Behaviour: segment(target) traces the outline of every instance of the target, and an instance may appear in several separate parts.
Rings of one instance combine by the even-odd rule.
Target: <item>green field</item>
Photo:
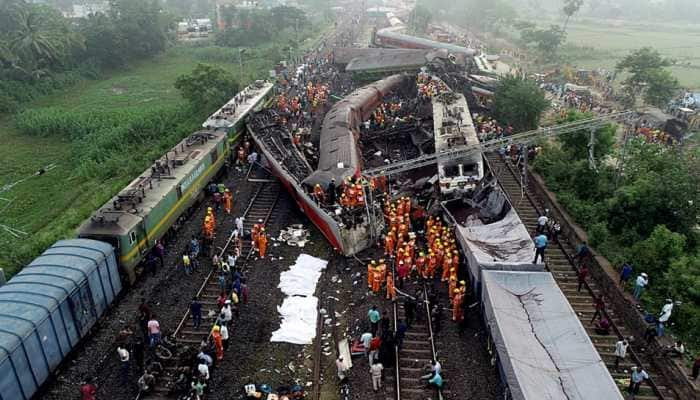
[[[603,21],[585,21],[571,23],[567,30],[567,43],[576,46],[592,48],[593,52],[583,49],[565,49],[564,56],[578,67],[585,68],[600,68],[613,69],[616,63],[627,54],[636,49],[646,46],[653,47],[663,55],[677,60],[682,66],[673,66],[671,70],[685,88],[700,89],[700,25],[643,24],[624,21],[607,22]]]
[[[0,160],[0,224],[26,232],[27,236],[15,237],[0,226],[0,266],[9,275],[14,274],[26,263],[57,239],[72,235],[76,226],[136,176],[131,173],[117,173],[115,178],[103,181],[98,178],[88,178],[77,173],[75,162],[75,144],[55,136],[39,137],[21,135],[15,128],[13,116],[0,116]],[[185,116],[182,124],[195,130],[204,118],[193,114],[172,84],[179,75],[189,73],[199,61],[219,65],[239,75],[238,61],[225,62],[214,60],[218,49],[175,48],[162,55],[129,69],[95,81],[84,81],[73,87],[58,94],[46,97],[24,108],[59,107],[63,110],[85,111],[102,110],[112,111],[141,110],[162,106],[181,107]],[[261,53],[257,58],[250,56],[244,60],[244,78],[239,80],[244,84],[255,78],[264,78],[272,65]],[[142,154],[135,154],[124,170],[144,171],[152,161]],[[153,144],[161,152],[178,141],[176,136]],[[33,176],[41,167],[54,164],[55,168],[40,176]],[[24,179],[24,181],[7,190],[1,187]]]

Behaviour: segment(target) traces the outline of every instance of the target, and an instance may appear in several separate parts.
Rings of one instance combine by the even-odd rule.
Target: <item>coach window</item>
[[[212,163],[216,162],[218,159],[218,149],[214,148],[211,153],[211,157]]]
[[[136,241],[136,233],[132,231],[132,232],[129,233],[129,243],[133,245]]]
[[[177,197],[179,200],[182,196],[182,189],[181,185],[178,185],[176,188]]]

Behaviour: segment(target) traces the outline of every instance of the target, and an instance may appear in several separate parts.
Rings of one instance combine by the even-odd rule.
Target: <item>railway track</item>
[[[630,330],[625,326],[625,322],[610,309],[605,311],[613,326],[613,334],[605,336],[596,334],[591,319],[595,312],[594,298],[604,294],[593,280],[588,279],[585,291],[577,292],[578,281],[576,268],[572,262],[576,245],[562,239],[558,245],[548,246],[545,253],[546,269],[551,272],[562,291],[575,311],[599,354],[604,361],[614,380],[629,378],[632,365],[641,364],[651,378],[641,386],[639,394],[634,399],[639,400],[673,400],[679,398],[668,385],[665,379],[653,366],[648,355],[635,352],[630,345],[628,356],[620,365],[618,371],[614,367],[614,354],[615,344],[620,338],[632,336]],[[486,157],[493,173],[498,179],[501,186],[510,199],[525,226],[529,229],[536,226],[537,219],[543,212],[543,202],[530,190],[521,186],[519,171],[508,162],[502,160],[498,154],[490,153]],[[618,383],[621,392],[626,395],[626,387]]]
[[[173,335],[176,339],[178,345],[182,344],[197,349],[203,340],[208,339],[211,329],[219,313],[217,301],[218,296],[221,291],[216,272],[212,269],[198,291],[197,294],[203,307],[202,314],[202,327],[197,330],[193,329],[189,323],[190,319],[189,308],[184,314]],[[260,183],[243,214],[245,231],[251,231],[254,224],[259,223],[267,223],[271,216],[280,195],[280,184],[275,181],[270,183]],[[187,364],[190,360],[181,360],[175,354],[168,366],[164,365],[163,374],[159,376],[151,394],[145,396],[139,393],[135,400],[152,400],[167,399],[172,390],[174,381],[178,378],[176,371],[181,361]],[[254,255],[252,240],[248,237],[243,240],[241,256],[236,265],[244,271],[250,258]],[[232,233],[228,238],[223,248],[220,248],[219,256],[224,257],[233,243]]]
[[[417,299],[418,307],[415,321],[407,331],[401,349],[397,349],[394,369],[385,374],[386,383],[385,388],[387,396],[385,400],[442,400],[444,395],[450,394],[449,390],[438,391],[433,388],[429,388],[425,380],[420,377],[428,373],[425,369],[437,356],[430,315],[430,306],[427,295],[427,284],[410,282],[405,285],[404,292],[411,293],[417,289],[421,290],[420,298]],[[398,320],[405,320],[405,311],[403,304],[396,301],[393,305],[394,322],[395,330],[398,325]]]

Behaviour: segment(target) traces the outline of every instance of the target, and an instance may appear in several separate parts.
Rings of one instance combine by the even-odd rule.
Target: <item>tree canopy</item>
[[[157,0],[110,0],[110,10],[105,14],[95,14],[71,24],[56,8],[45,5],[29,3],[23,0],[6,0],[0,4],[0,72],[4,78],[25,79],[36,78],[50,73],[65,70],[90,61],[104,67],[120,66],[125,61],[152,56],[164,50],[167,42],[166,32],[172,21],[167,13],[163,12]]]
[[[260,9],[250,10],[233,7],[226,7],[222,9],[222,15],[227,28],[216,36],[216,43],[221,46],[236,47],[251,47],[260,45],[276,39],[293,39],[302,31],[308,28],[310,24],[304,12],[294,7],[280,6],[268,10]]]
[[[626,93],[633,101],[641,96],[646,103],[659,107],[664,107],[673,96],[679,87],[679,83],[666,68],[672,65],[672,60],[662,57],[658,51],[649,47],[643,47],[626,56],[616,66],[616,70],[630,74],[623,82]]]
[[[175,88],[179,90],[184,98],[188,100],[195,109],[203,112],[210,113],[214,111],[223,104],[230,100],[239,90],[239,84],[231,73],[219,67],[206,64],[200,64],[189,74],[178,77],[175,83]]]
[[[555,59],[557,51],[566,38],[566,32],[559,25],[552,25],[547,29],[540,29],[529,23],[519,23],[521,38],[526,44],[534,44],[535,47],[545,59],[550,60]]]
[[[565,31],[571,17],[579,11],[583,4],[585,0],[564,0],[564,4],[562,8],[562,11],[566,17],[563,29]]]
[[[493,105],[495,118],[503,123],[510,125],[517,131],[522,131],[534,129],[538,126],[541,115],[548,107],[549,103],[545,98],[544,93],[535,82],[522,78],[513,76],[509,76],[501,80],[495,92]]]
[[[588,160],[590,140],[590,130],[581,130],[560,136],[559,140],[562,144],[562,148],[572,159],[579,160]],[[602,128],[596,130],[594,134],[593,151],[595,160],[599,161],[612,152],[615,141],[615,134],[617,130],[617,126],[613,124],[609,124]],[[565,116],[557,121],[559,123],[567,123],[579,120],[593,117],[593,113],[582,113],[571,109]]]
[[[588,231],[590,242],[616,266],[631,261],[637,273],[645,272],[650,275],[651,286],[642,299],[647,307],[657,309],[667,297],[683,301],[683,305],[674,310],[675,333],[691,344],[700,347],[700,341],[694,332],[700,321],[700,235],[697,229],[697,222],[700,216],[700,153],[696,150],[645,142],[639,138],[630,138],[624,148],[624,160],[621,148],[612,148],[612,154],[622,165],[617,166],[610,163],[599,163],[597,174],[589,169],[585,159],[581,159],[570,149],[583,147],[585,142],[583,132],[577,140],[576,134],[559,136],[556,141],[543,144],[543,152],[534,162],[535,169],[543,175],[549,189],[555,192],[558,200],[576,220]]]

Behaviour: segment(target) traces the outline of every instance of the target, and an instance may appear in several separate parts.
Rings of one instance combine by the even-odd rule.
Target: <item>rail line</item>
[[[545,253],[546,268],[553,276],[579,318],[599,354],[616,382],[629,377],[629,373],[617,372],[614,366],[615,343],[621,338],[631,337],[631,331],[626,327],[623,319],[610,309],[606,309],[605,314],[611,323],[614,334],[605,336],[596,334],[594,325],[590,322],[595,312],[594,299],[604,294],[596,283],[590,279],[585,282],[585,291],[578,292],[577,268],[572,257],[576,252],[576,245],[560,238],[556,246],[548,246]],[[524,187],[519,171],[496,153],[487,153],[486,158],[492,172],[497,179],[527,228],[535,227],[539,216],[543,214],[543,202],[528,187]],[[629,371],[631,367],[637,364],[642,365],[650,377],[640,388],[639,394],[635,396],[635,400],[674,400],[679,398],[660,373],[654,368],[647,355],[637,354],[630,345],[628,349],[628,360],[620,362],[619,371]],[[626,387],[618,383],[618,387],[624,394]]]
[[[420,378],[429,372],[425,369],[433,361],[437,361],[437,354],[430,312],[431,308],[428,295],[428,285],[424,283],[406,283],[405,288],[409,291],[419,289],[421,298],[416,298],[418,304],[415,321],[406,333],[401,348],[396,348],[395,368],[392,375],[387,374],[386,378],[387,382],[386,389],[389,395],[393,390],[393,398],[388,396],[386,400],[424,400],[428,399],[443,400],[443,395],[450,395],[450,390],[438,390],[428,387],[427,381]],[[398,326],[398,320],[405,320],[405,311],[403,304],[399,305],[398,301],[393,303],[393,309],[394,331]],[[393,380],[393,386],[389,385]]]
[[[196,294],[199,298],[203,307],[202,324],[205,328],[195,330],[187,326],[190,315],[189,307],[185,312],[172,336],[176,338],[176,345],[183,344],[197,348],[202,341],[209,338],[211,331],[210,327],[215,323],[218,313],[217,297],[221,291],[214,268],[207,276]],[[266,224],[269,220],[278,201],[280,192],[280,184],[275,181],[270,183],[259,183],[255,192],[243,213],[244,221],[244,231],[251,231],[254,224],[259,223]],[[170,365],[164,366],[162,375],[158,377],[153,389],[149,395],[138,394],[135,400],[146,399],[162,399],[167,398],[174,388],[174,382],[177,378],[177,370],[180,359],[175,354]],[[253,244],[249,237],[242,236],[242,247],[241,256],[237,262],[238,267],[245,270],[249,260],[254,254]],[[229,236],[224,246],[220,249],[219,256],[224,257],[227,251],[234,241],[233,231]],[[187,362],[190,360],[181,360]]]

